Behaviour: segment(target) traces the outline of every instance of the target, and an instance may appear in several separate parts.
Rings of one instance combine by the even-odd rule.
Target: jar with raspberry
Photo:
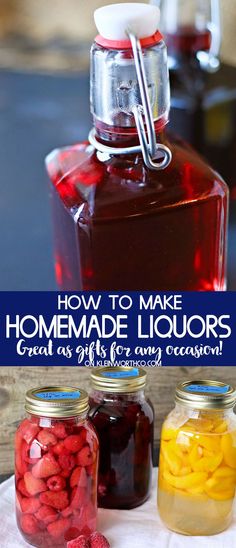
[[[105,367],[94,369],[91,376],[93,388],[90,398],[90,417],[98,433],[100,448],[100,456],[98,490],[98,502],[100,507],[107,508],[130,509],[138,506],[145,502],[149,495],[151,486],[154,414],[152,405],[146,397],[144,391],[147,375],[143,369],[128,367],[120,367],[114,368]]]
[[[85,391],[72,387],[60,387],[56,386],[33,389],[27,392],[25,406],[27,416],[18,427],[15,438],[15,473],[16,495],[16,514],[18,527],[26,541],[36,547],[49,547],[64,548],[68,542],[82,534],[87,536],[96,530],[97,502],[98,439],[94,429],[88,417],[88,396]]]

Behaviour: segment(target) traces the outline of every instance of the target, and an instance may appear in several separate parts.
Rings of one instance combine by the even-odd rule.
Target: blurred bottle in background
[[[161,27],[168,49],[168,53],[171,83],[172,106],[170,120],[170,128],[175,131],[197,149],[226,180],[231,190],[231,198],[236,198],[236,164],[235,160],[236,150],[236,68],[220,63],[220,50],[222,33],[221,24],[221,9],[219,0],[152,0],[151,4],[157,4],[161,9]]]
[[[165,37],[169,53],[170,69],[181,70],[185,64],[187,72],[192,68],[196,70],[200,69],[210,72],[214,72],[219,68],[220,64],[218,59],[221,42],[221,31],[220,8],[218,0],[164,0],[160,3],[162,8],[161,17],[161,24]]]

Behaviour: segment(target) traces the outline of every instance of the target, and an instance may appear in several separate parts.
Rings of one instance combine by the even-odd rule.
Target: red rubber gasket
[[[123,41],[109,40],[105,38],[104,38],[100,35],[99,35],[95,38],[95,42],[99,45],[107,49],[116,50],[132,49],[131,43],[130,40],[121,40]],[[158,30],[154,35],[150,36],[140,39],[141,46],[144,48],[150,47],[155,45],[159,43],[159,42],[163,40],[163,36],[162,35]]]

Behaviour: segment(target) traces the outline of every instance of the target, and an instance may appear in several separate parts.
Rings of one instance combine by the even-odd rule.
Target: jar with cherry
[[[98,502],[100,507],[107,508],[130,509],[138,506],[145,502],[149,495],[151,486],[154,414],[152,405],[145,395],[145,388],[147,375],[145,370],[131,367],[120,367],[114,368],[110,367],[94,368],[91,377],[93,389],[90,395],[90,417],[98,434],[100,450],[98,489]]]

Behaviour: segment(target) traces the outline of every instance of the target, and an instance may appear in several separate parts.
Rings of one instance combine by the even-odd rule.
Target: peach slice
[[[224,460],[226,464],[230,467],[234,469],[236,469],[236,447],[233,446],[233,440],[234,442],[232,435],[228,434],[222,436],[221,443],[221,448],[224,456]]]
[[[207,473],[203,472],[193,472],[185,476],[177,477],[174,476],[168,472],[164,472],[163,475],[164,479],[172,486],[178,489],[188,489],[194,487],[199,487],[203,484],[204,485],[206,481],[208,476]]]

